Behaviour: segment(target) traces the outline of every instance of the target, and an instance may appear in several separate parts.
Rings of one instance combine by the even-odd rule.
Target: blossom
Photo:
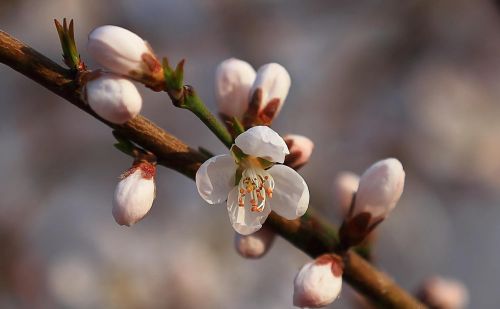
[[[269,214],[272,210],[289,220],[295,219],[301,216],[306,212],[309,201],[309,191],[307,185],[301,176],[294,169],[278,163],[283,163],[289,151],[285,142],[276,132],[266,126],[255,126],[239,135],[231,149],[231,155],[220,155],[207,160],[198,170],[196,176],[196,184],[200,195],[207,203],[216,204],[226,201],[231,224],[236,231],[245,236],[259,230]]]
[[[241,119],[248,107],[250,89],[255,79],[256,75],[255,71],[249,63],[235,58],[231,58],[222,62],[218,67],[216,71],[215,88],[216,99],[220,113],[228,117],[237,117]]]
[[[235,233],[234,245],[237,252],[243,257],[247,258],[256,259],[261,257],[265,255],[272,245],[274,241],[276,234],[269,228],[265,227],[250,235],[242,235],[238,233]]]
[[[452,279],[436,276],[428,279],[424,282],[419,293],[422,300],[427,304],[433,308],[452,309],[458,309],[465,308],[469,301],[469,294],[467,289],[462,282]]]
[[[114,196],[112,213],[117,224],[130,226],[141,220],[147,214],[151,208],[155,197],[155,188],[154,177],[156,172],[156,168],[153,164],[146,162],[139,162],[123,174],[121,179],[116,188]]]
[[[369,213],[371,216],[370,224],[384,219],[396,205],[400,198],[403,192],[405,175],[401,162],[394,158],[389,158],[377,162],[368,168],[363,174],[360,179],[354,207],[352,217],[362,213]]]
[[[117,26],[109,25],[105,25],[94,29],[89,35],[87,48],[91,56],[101,65],[114,73],[130,76],[137,78],[146,75],[151,75],[162,68],[161,66],[147,43],[140,37],[134,33],[126,29]]]
[[[284,137],[284,139],[288,147],[289,147],[290,153],[286,158],[285,163],[292,168],[297,169],[303,166],[308,162],[314,148],[314,143],[308,138],[304,136],[300,135],[289,134]]]
[[[344,217],[348,215],[354,196],[358,189],[359,185],[359,176],[351,172],[342,172],[337,175],[334,181],[333,188],[333,194],[335,206],[339,209],[342,216]]]
[[[323,307],[331,303],[337,298],[341,291],[342,283],[342,265],[339,257],[332,255],[326,254],[303,266],[296,276],[294,282],[294,289],[293,302],[296,307],[305,307],[316,308]]]
[[[113,74],[102,74],[102,75],[87,82],[84,89],[86,101],[89,105],[98,115],[106,120],[116,124],[122,124],[133,118],[139,114],[142,106],[142,98],[135,85],[129,80]]]
[[[285,68],[279,64],[275,63],[270,63],[260,67],[256,73],[249,63],[235,58],[231,58],[222,62],[218,67],[216,71],[215,86],[215,93],[220,112],[223,117],[230,118],[235,117],[241,120],[245,120],[246,127],[256,124],[269,124],[279,112],[287,96],[291,84],[291,80],[290,76]]]

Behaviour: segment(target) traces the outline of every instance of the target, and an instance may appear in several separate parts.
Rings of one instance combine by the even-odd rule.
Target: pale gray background
[[[61,64],[58,40],[52,18],[74,17],[81,55],[91,67],[96,67],[85,50],[86,36],[96,25],[113,24],[129,28],[149,41],[159,55],[168,55],[173,62],[186,57],[186,77],[214,111],[213,78],[217,63],[232,56],[247,60],[256,67],[274,60],[286,66],[294,80],[286,104],[274,126],[281,134],[293,133],[307,135],[317,144],[310,164],[301,171],[311,189],[311,205],[334,222],[340,222],[331,197],[332,180],[340,169],[360,173],[377,159],[395,155],[403,162],[407,175],[405,193],[393,214],[381,227],[376,252],[378,266],[392,275],[404,288],[414,291],[426,275],[441,274],[463,280],[471,292],[471,308],[496,308],[499,302],[500,168],[500,13],[493,1],[284,1],[193,1],[171,0],[123,1],[1,0],[0,5],[0,27]],[[109,129],[71,105],[7,67],[0,64],[0,169],[3,175],[0,188],[0,307],[124,308],[151,307],[188,308],[292,308],[292,282],[298,268],[309,259],[280,238],[266,258],[255,262],[242,259],[233,251],[233,235],[224,206],[207,206],[198,196],[192,180],[160,167],[157,178],[158,196],[150,215],[132,228],[118,227],[111,216],[111,199],[118,175],[130,165],[130,159],[112,148],[113,139]],[[223,145],[189,112],[172,107],[167,95],[139,88],[145,99],[143,114],[193,146],[202,146],[216,153],[225,151]],[[352,308],[347,292],[331,308]]]

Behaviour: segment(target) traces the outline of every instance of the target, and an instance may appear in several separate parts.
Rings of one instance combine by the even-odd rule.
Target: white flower
[[[97,78],[89,81],[85,86],[85,96],[88,104],[99,116],[113,123],[120,124],[124,123],[133,118],[139,114],[142,106],[142,98],[136,87],[131,81],[113,74],[104,74]]]
[[[238,117],[240,120],[248,108],[250,89],[255,79],[256,75],[255,71],[249,63],[235,58],[231,58],[220,63],[216,71],[215,86],[215,90],[216,98],[220,113],[230,117]]]
[[[352,217],[365,212],[371,215],[370,224],[385,218],[391,210],[395,207],[401,196],[404,186],[405,173],[401,164],[397,159],[389,158],[375,163],[364,172],[360,179],[359,188],[356,194],[356,198]]]
[[[310,139],[306,137],[301,135],[297,135],[289,134],[284,137],[284,139],[289,148],[290,152],[285,161],[285,164],[295,169],[300,168],[308,162],[311,155],[314,147],[314,143]]]
[[[156,59],[146,42],[140,37],[134,33],[126,29],[117,26],[109,25],[105,25],[94,29],[89,35],[87,48],[91,56],[101,65],[105,68],[115,73],[124,75],[137,76],[150,73],[150,68],[147,61],[151,59]]]
[[[284,67],[276,63],[270,63],[263,66],[255,73],[254,69],[248,63],[238,59],[231,58],[222,62],[218,67],[216,72],[215,87],[215,93],[220,113],[225,116],[230,117],[236,117],[241,120],[245,118],[248,124],[269,124],[279,112],[286,98],[291,82],[290,76]],[[254,104],[252,112],[249,110],[250,102],[255,99],[258,99]],[[258,94],[257,98],[253,97],[258,89]]]
[[[117,186],[115,191],[112,212],[116,222],[121,225],[131,226],[143,218],[148,213],[152,206],[155,195],[155,188],[154,177],[156,170],[155,166],[146,162],[141,162],[136,164],[129,170],[122,175],[122,179]]]
[[[294,283],[294,289],[293,302],[295,306],[300,307],[321,308],[333,302],[337,298],[341,291],[342,283],[342,269],[337,258],[330,255],[325,255],[320,257],[316,260],[303,266],[295,278]]]
[[[266,110],[266,108],[271,108],[267,105],[273,104],[272,111],[273,112],[272,117],[275,117],[279,112],[288,94],[291,83],[291,79],[289,74],[285,68],[279,64],[275,63],[269,63],[259,68],[256,79],[250,91],[250,97],[251,99],[256,90],[260,89],[262,92],[262,96],[259,110]]]
[[[250,235],[242,235],[236,232],[234,242],[236,251],[243,257],[248,258],[254,259],[259,258],[265,255],[270,248],[275,238],[275,234],[269,227],[265,227]]]
[[[462,282],[452,279],[447,279],[438,276],[427,279],[424,283],[420,292],[422,300],[427,304],[433,308],[452,309],[461,309],[466,307],[469,301],[469,294],[466,287],[464,286]]]
[[[204,200],[211,204],[216,204],[227,200],[227,207],[233,228],[242,235],[247,235],[259,230],[267,217],[272,210],[289,220],[295,219],[301,216],[306,212],[309,201],[309,190],[303,178],[294,170],[289,167],[276,163],[283,163],[286,155],[289,153],[288,148],[283,140],[275,131],[265,126],[257,126],[251,128],[237,137],[231,151],[232,155],[220,155],[207,160],[198,170],[196,176],[196,182],[199,193]]]
[[[353,173],[349,172],[340,172],[337,176],[334,182],[333,187],[334,206],[335,206],[339,209],[342,216],[344,217],[348,215],[352,202],[354,195],[357,191],[359,186],[359,176]]]

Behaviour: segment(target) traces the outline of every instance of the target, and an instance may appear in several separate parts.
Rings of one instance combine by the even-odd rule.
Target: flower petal
[[[309,202],[309,192],[308,187],[303,178],[294,170],[288,166],[280,165],[276,165],[268,170],[275,182],[275,186],[270,203],[272,210],[290,221],[303,215],[307,210]]]
[[[234,186],[234,180],[236,169],[236,165],[233,158],[228,155],[220,155],[211,158],[203,163],[198,170],[196,174],[196,184],[200,195],[207,203],[214,204],[221,203],[227,199],[228,193]]]
[[[283,163],[286,155],[289,154],[289,150],[283,138],[270,128],[266,126],[255,126],[242,133],[235,139],[235,143],[245,154],[253,156],[260,157],[272,162]]]
[[[236,232],[242,235],[248,235],[253,233],[259,230],[271,211],[271,209],[267,204],[262,212],[257,212],[251,211],[251,209],[248,205],[244,207],[240,207],[238,203],[238,188],[236,187],[230,191],[228,198],[227,207],[229,215],[230,221],[232,225]]]
[[[235,58],[231,58],[222,62],[218,67],[216,71],[215,86],[215,92],[219,109],[221,113],[229,117],[236,117],[241,118],[248,108],[249,102],[249,97],[250,89],[255,79],[256,73],[252,66],[246,62]]]

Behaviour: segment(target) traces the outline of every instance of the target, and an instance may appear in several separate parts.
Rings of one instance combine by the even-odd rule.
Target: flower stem
[[[194,91],[192,87],[188,86],[184,86],[184,99],[180,107],[188,109],[196,115],[229,149],[233,143],[232,137],[223,124],[220,123],[217,119],[208,109],[201,99],[197,95]]]

